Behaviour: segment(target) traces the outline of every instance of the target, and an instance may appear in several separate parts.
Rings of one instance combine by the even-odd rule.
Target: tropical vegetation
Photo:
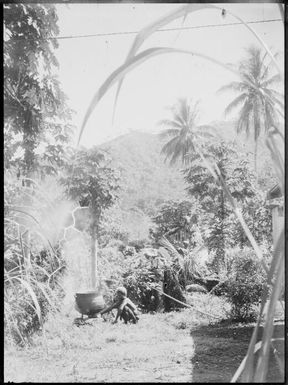
[[[164,139],[168,138],[171,139],[166,142],[161,151],[166,156],[166,160],[170,158],[170,164],[174,164],[179,159],[181,159],[182,163],[186,163],[190,161],[187,157],[188,154],[197,152],[197,146],[200,145],[204,138],[211,137],[207,131],[207,126],[201,126],[197,125],[198,111],[198,106],[199,102],[190,102],[186,99],[179,99],[176,104],[169,108],[172,114],[171,118],[161,120],[159,123],[164,129],[159,136]]]
[[[101,289],[107,302],[118,285],[125,285],[131,297],[143,312],[168,312],[189,307],[215,321],[223,318],[209,310],[209,314],[195,303],[191,304],[191,293],[200,292],[208,299],[217,296],[229,303],[228,321],[256,322],[247,353],[231,381],[236,381],[242,374],[244,380],[262,382],[266,379],[269,349],[272,342],[275,308],[284,291],[284,229],[273,247],[271,231],[272,221],[270,209],[265,206],[266,187],[271,183],[271,169],[253,170],[248,154],[235,143],[218,139],[216,127],[198,125],[198,103],[184,99],[177,100],[170,110],[171,114],[160,122],[162,134],[148,137],[155,144],[154,151],[149,153],[144,167],[143,157],[129,157],[134,151],[124,146],[125,157],[121,158],[120,143],[132,137],[88,149],[72,146],[72,112],[56,75],[57,63],[55,51],[57,47],[58,21],[55,6],[48,4],[5,4],[4,9],[4,127],[5,138],[4,221],[4,278],[5,334],[7,342],[15,342],[24,346],[31,341],[36,330],[41,331],[49,314],[55,315],[70,294],[79,289]],[[276,60],[264,42],[260,41],[267,54],[257,48],[248,48],[248,56],[240,64],[237,69],[200,54],[166,47],[151,48],[138,53],[142,43],[157,29],[189,13],[211,8],[219,12],[219,6],[206,4],[187,4],[152,24],[138,34],[124,64],[111,74],[96,93],[87,111],[79,135],[79,142],[88,119],[99,101],[114,83],[119,81],[117,98],[125,75],[146,60],[156,55],[174,53],[198,55],[236,74],[241,81],[224,86],[221,90],[234,88],[241,94],[226,107],[227,113],[240,106],[241,110],[236,125],[237,133],[253,134],[255,144],[254,165],[263,135],[267,148],[264,158],[273,165],[274,175],[282,194],[284,190],[284,162],[275,139],[284,140],[281,131],[281,94],[271,86],[282,78],[282,74],[271,75]],[[262,321],[264,326],[260,344],[256,344],[258,332]],[[169,167],[158,169],[165,160],[169,161]],[[142,136],[138,142],[136,153],[144,142]],[[167,173],[158,185],[163,170]],[[254,353],[260,349],[259,355],[255,358]],[[279,368],[285,367],[280,359]],[[265,63],[270,56],[271,63]]]
[[[239,94],[225,109],[225,114],[229,114],[236,109],[240,109],[237,120],[236,129],[237,133],[244,133],[249,137],[253,137],[255,147],[254,152],[254,163],[255,171],[257,168],[257,148],[260,135],[264,132],[267,134],[268,130],[272,127],[278,128],[279,124],[279,115],[283,117],[284,107],[283,95],[276,89],[272,88],[281,82],[281,77],[279,73],[275,72],[274,67],[268,57],[267,52],[262,52],[259,47],[252,46],[247,49],[247,55],[239,64],[238,69],[241,80],[233,82],[223,86],[219,91],[233,91]]]

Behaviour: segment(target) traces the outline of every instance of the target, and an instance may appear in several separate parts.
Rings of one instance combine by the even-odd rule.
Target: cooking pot
[[[80,313],[83,315],[87,315],[91,317],[92,317],[99,313],[99,312],[105,308],[105,302],[103,297],[102,294],[97,291],[89,291],[85,292],[79,292],[75,294],[75,309]]]

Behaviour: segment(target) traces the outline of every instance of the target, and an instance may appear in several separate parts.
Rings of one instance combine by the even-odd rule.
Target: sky
[[[233,119],[233,115],[225,117],[223,113],[225,107],[236,95],[229,93],[220,94],[216,92],[221,86],[237,79],[236,75],[217,65],[197,56],[183,55],[173,53],[152,58],[135,69],[126,76],[119,96],[114,124],[112,122],[112,115],[117,85],[113,86],[99,103],[88,121],[80,144],[88,147],[101,144],[123,134],[136,130],[147,132],[160,132],[161,128],[158,123],[162,119],[170,117],[167,107],[173,105],[179,97],[186,97],[195,101],[200,100],[199,115],[199,124],[204,124],[223,119]],[[137,32],[160,17],[182,6],[181,4],[147,4],[143,3],[101,4],[71,4],[56,4],[59,21],[60,36],[73,36],[97,34],[113,34],[113,35],[59,39],[59,47],[56,52],[59,63],[58,75],[64,91],[69,99],[69,104],[75,111],[73,122],[77,128],[75,143],[85,114],[93,96],[108,76],[124,62],[136,35],[128,32]],[[235,64],[245,56],[245,49],[250,45],[261,46],[254,35],[243,25],[223,25],[240,21],[227,14],[223,19],[221,10],[205,9],[187,15],[185,19],[180,18],[162,28],[179,28],[196,27],[196,28],[153,33],[140,48],[139,52],[152,47],[170,47],[199,52],[222,62]],[[224,5],[216,4],[229,10],[245,21],[261,21],[261,23],[249,24],[259,35],[273,52],[280,51],[279,64],[283,67],[284,47],[284,29],[282,21],[265,22],[265,20],[282,19],[277,5],[272,3],[229,3]]]

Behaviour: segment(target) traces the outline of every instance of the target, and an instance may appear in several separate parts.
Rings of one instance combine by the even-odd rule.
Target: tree
[[[186,182],[190,185],[187,189],[189,194],[194,197],[198,201],[203,213],[202,226],[204,229],[203,233],[209,249],[216,251],[215,267],[218,272],[225,259],[225,247],[235,245],[235,236],[231,222],[234,217],[232,209],[228,203],[220,184],[216,181],[199,156],[195,155],[191,166],[184,171]],[[247,159],[243,156],[242,160],[231,143],[217,142],[206,147],[205,156],[208,161],[215,164],[218,168],[222,177],[230,191],[232,196],[237,200],[239,205],[243,207],[246,201],[255,197],[256,192],[253,181],[253,174],[249,171]]]
[[[102,152],[95,147],[88,150],[82,149],[76,151],[67,168],[67,172],[66,176],[61,178],[61,182],[65,187],[67,196],[78,201],[80,206],[89,207],[90,219],[89,232],[91,236],[91,283],[93,288],[95,288],[96,282],[97,260],[97,242],[99,231],[99,227],[103,212],[111,206],[117,198],[116,194],[119,189],[119,177],[114,169],[109,167],[108,159],[106,153]]]
[[[53,51],[59,46],[55,38],[59,32],[57,24],[58,19],[54,5],[49,4],[5,4],[4,9],[4,119],[5,133],[10,134],[5,139],[5,147],[8,151],[10,142],[14,148],[6,153],[5,166],[13,165],[14,155],[13,149],[17,148],[20,152],[18,166],[27,178],[38,168],[44,172],[55,172],[57,166],[62,166],[65,153],[64,147],[68,142],[73,128],[69,123],[71,116],[71,111],[66,105],[66,97],[60,88],[60,84],[53,70],[59,66]]]
[[[78,140],[80,141],[87,122],[93,111],[101,99],[116,81],[119,81],[117,97],[125,75],[148,59],[154,56],[166,53],[187,53],[198,56],[197,52],[170,48],[156,47],[150,48],[139,53],[139,49],[146,40],[161,27],[190,13],[209,8],[214,8],[217,12],[221,8],[212,4],[201,4],[188,4],[177,9],[167,15],[163,15],[152,23],[144,27],[136,36],[127,56],[126,61],[111,74],[104,82],[94,95],[83,120]],[[269,331],[273,329],[273,324],[277,300],[280,290],[284,290],[284,241],[285,237],[283,229],[277,245],[277,253],[274,253],[272,262],[268,271],[268,278],[275,275],[270,293],[264,293],[261,300],[260,319],[267,303],[271,303],[271,312],[269,317],[267,317],[263,335],[261,342],[262,344],[257,359],[257,365],[252,365],[255,361],[254,353],[257,339],[253,337],[257,335],[259,328],[259,323],[256,324],[249,346],[247,353],[248,358],[244,365],[240,365],[233,377],[234,382],[238,380],[241,374],[246,381],[264,382],[267,378],[267,374],[270,350],[266,348],[271,341],[271,337]],[[279,152],[275,147],[273,141],[274,132],[273,131],[267,141],[271,155],[279,181],[281,190],[283,191],[284,169],[284,165]],[[274,57],[260,36],[245,21],[241,20],[242,24],[247,27],[264,47],[279,71],[280,75],[284,77],[276,62]],[[285,22],[284,13],[284,6],[278,3],[283,23]],[[256,244],[252,241],[252,245],[258,257],[262,257]],[[223,17],[231,12],[223,7],[221,11]],[[217,62],[223,67],[229,70],[234,70],[230,66]],[[205,58],[215,63],[215,60],[205,55]],[[280,362],[280,366],[282,373],[284,370],[284,364]],[[249,233],[246,228],[245,233],[252,240]],[[262,264],[267,268],[265,263]]]
[[[248,138],[253,132],[253,137],[255,146],[254,157],[254,162],[255,172],[257,169],[257,147],[259,137],[262,131],[267,132],[270,127],[277,127],[278,121],[277,113],[281,112],[285,108],[282,100],[283,95],[271,87],[275,84],[280,82],[281,78],[279,74],[271,75],[272,69],[269,62],[267,64],[267,53],[262,54],[260,48],[251,46],[247,50],[247,57],[240,62],[238,70],[241,80],[230,83],[220,88],[219,91],[235,91],[240,94],[225,108],[225,114],[228,114],[235,109],[241,107],[236,126],[236,133],[245,132]]]
[[[169,108],[172,113],[172,118],[162,120],[158,123],[162,126],[167,127],[161,132],[160,137],[165,138],[172,138],[162,147],[161,153],[166,155],[165,161],[170,158],[170,164],[174,164],[180,157],[182,163],[186,164],[190,161],[186,156],[191,152],[196,152],[195,144],[199,144],[205,137],[212,137],[207,131],[208,126],[197,126],[198,108],[198,102],[192,103],[194,102],[189,103],[188,99],[179,99],[176,104]]]
[[[150,230],[151,234],[155,240],[157,240],[164,236],[174,242],[175,235],[182,235],[182,240],[190,242],[192,237],[195,230],[194,227],[197,222],[198,210],[199,208],[197,202],[193,200],[194,201],[168,201],[164,203],[159,207],[158,212],[153,218],[153,222],[155,223],[156,227],[154,230]]]

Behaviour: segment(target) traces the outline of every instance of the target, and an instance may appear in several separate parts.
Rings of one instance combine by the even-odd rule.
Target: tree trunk
[[[225,260],[225,231],[224,227],[225,213],[224,193],[223,189],[222,188],[221,191],[221,237],[220,250],[220,254],[219,252],[220,259],[218,262],[218,273],[220,273],[221,267],[224,264]]]
[[[163,285],[163,292],[173,297],[174,298],[186,303],[186,300],[183,294],[179,283],[176,275],[171,268],[167,268],[164,270]],[[185,306],[180,304],[180,305],[171,299],[170,299],[165,296],[163,298],[164,309],[166,313],[176,309],[184,307]]]
[[[97,281],[98,275],[98,270],[97,249],[98,227],[99,226],[100,216],[101,213],[97,207],[92,207],[91,215],[92,213],[91,220],[90,230],[91,238],[91,281],[92,289],[95,290],[96,288]]]
[[[97,241],[96,232],[94,231],[91,235],[91,281],[92,289],[94,290],[96,287],[96,279],[98,274],[97,263]]]
[[[259,140],[255,139],[254,148],[254,168],[256,175],[256,179],[257,177],[257,159],[258,145],[258,141]]]

